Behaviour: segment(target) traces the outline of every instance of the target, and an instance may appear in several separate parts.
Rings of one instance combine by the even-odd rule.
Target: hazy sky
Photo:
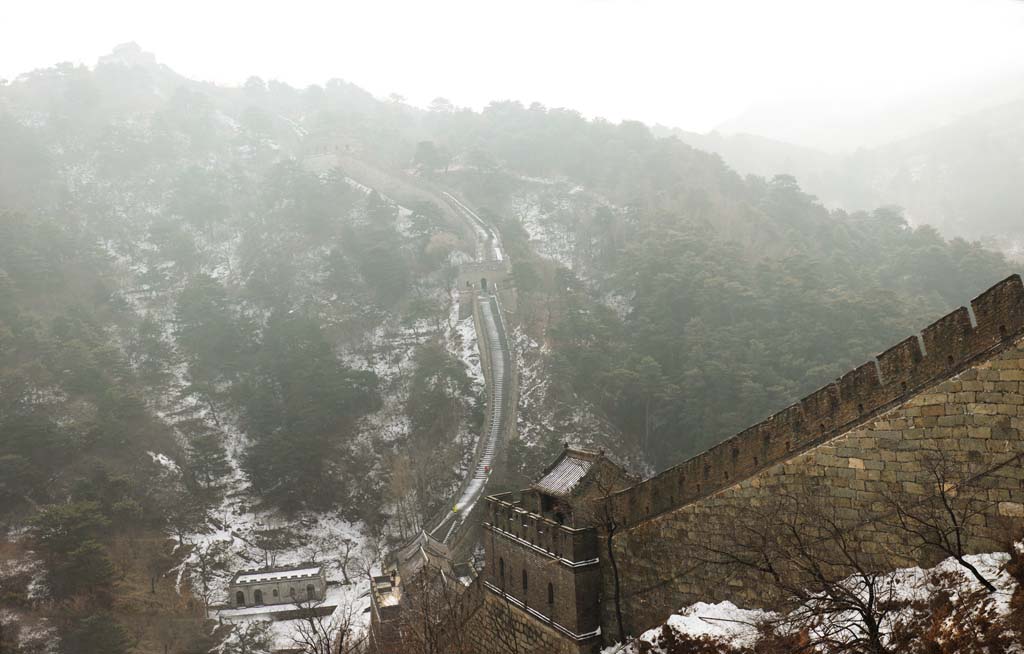
[[[394,92],[421,106],[441,95],[460,105],[479,107],[496,98],[570,107],[612,119],[632,118],[698,130],[709,130],[754,103],[811,99],[840,106],[872,99],[893,100],[1012,69],[1024,70],[1024,3],[1017,0],[519,0],[381,0],[351,1],[93,0],[89,1],[5,0],[0,5],[0,77],[9,77],[63,60],[90,64],[121,42],[134,41],[185,76],[238,85],[252,74],[303,86],[339,76],[381,96]]]

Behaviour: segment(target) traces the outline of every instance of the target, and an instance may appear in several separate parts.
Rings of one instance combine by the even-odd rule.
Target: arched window
[[[296,597],[296,591],[294,587],[290,587],[289,590],[289,597],[290,597],[294,600]]]
[[[272,594],[275,598],[279,597],[279,592],[277,588],[275,588],[272,590]]]
[[[310,584],[306,586],[306,591],[307,599],[312,600],[317,599],[317,595],[316,590],[314,585]]]
[[[244,592],[240,590],[236,592],[236,605],[240,606],[244,606],[246,604]]]
[[[259,605],[263,605],[263,595],[261,589],[256,589],[254,592],[254,604]]]

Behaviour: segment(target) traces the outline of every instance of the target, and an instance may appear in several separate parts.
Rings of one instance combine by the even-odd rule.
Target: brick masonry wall
[[[466,633],[473,652],[484,654],[590,654],[597,651],[600,643],[576,644],[554,629],[530,617],[517,607],[503,600],[492,592],[484,590],[482,605],[476,610],[465,624]]]
[[[708,563],[708,547],[729,546],[722,538],[741,520],[749,519],[767,499],[786,490],[798,492],[810,483],[849,525],[871,530],[870,544],[877,552],[880,563],[932,565],[945,555],[913,548],[920,543],[894,525],[886,497],[895,493],[920,496],[923,501],[934,494],[936,483],[928,476],[931,464],[938,456],[975,476],[977,492],[989,503],[986,513],[971,526],[969,549],[976,552],[1004,549],[1010,534],[1024,526],[1024,437],[1024,339],[1017,324],[1009,339],[1001,318],[997,326],[984,326],[976,304],[979,327],[1004,338],[957,371],[921,388],[837,435],[679,508],[668,508],[636,522],[616,535],[613,548],[619,565],[625,630],[633,635],[664,621],[673,610],[697,601],[729,601],[754,607],[772,605],[771,586],[748,570]],[[614,633],[615,620],[610,566],[603,560],[604,585],[602,619],[606,634]],[[948,342],[925,338],[929,357],[953,357],[945,352],[963,347],[963,341]],[[957,327],[945,334],[972,334],[966,310],[955,319]],[[1019,278],[1014,283],[1014,294],[1019,290]]]

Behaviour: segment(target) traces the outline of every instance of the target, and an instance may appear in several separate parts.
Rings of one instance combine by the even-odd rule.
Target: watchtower
[[[508,493],[487,497],[487,513],[484,521],[486,564],[482,572],[484,588],[518,608],[521,619],[538,622],[555,630],[569,651],[595,652],[600,643],[600,620],[601,558],[597,531],[601,524],[600,500],[633,483],[629,475],[601,453],[567,448],[530,488],[522,491],[518,502]]]
[[[475,289],[485,293],[492,292],[506,285],[511,273],[506,260],[492,260],[490,261],[477,261],[464,264],[459,267],[458,286],[459,290]]]

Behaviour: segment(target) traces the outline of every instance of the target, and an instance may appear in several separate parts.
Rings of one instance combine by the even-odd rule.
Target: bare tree
[[[199,588],[192,588],[192,592],[199,596],[203,602],[204,608],[208,609],[217,587],[216,578],[217,573],[225,570],[229,559],[229,551],[230,545],[225,541],[212,541],[204,543],[198,543],[193,547],[192,558],[195,562],[194,566],[199,574]]]
[[[403,597],[401,607],[401,628],[403,652],[422,654],[469,654],[473,651],[466,636],[463,624],[466,596],[466,588],[448,572],[431,565],[425,565],[412,580],[403,581]]]
[[[278,555],[296,544],[295,536],[290,529],[283,527],[272,527],[254,532],[252,536],[253,543],[263,552],[265,567],[275,567]]]
[[[613,600],[617,627],[619,637],[626,637],[622,608],[622,584],[614,547],[614,539],[620,528],[614,509],[612,499],[613,494],[623,488],[623,479],[609,468],[598,468],[593,474],[590,482],[592,490],[590,500],[581,504],[577,509],[579,523],[596,527],[603,538],[605,551],[612,575],[613,587]]]
[[[339,563],[343,578],[344,585],[350,585],[351,583],[348,570],[351,562],[353,551],[356,547],[357,543],[352,540],[347,538],[343,538],[340,543],[341,551]]]
[[[255,621],[232,624],[232,631],[225,642],[221,650],[225,654],[267,654],[273,645],[273,636],[270,630],[271,622],[260,620]]]
[[[416,490],[417,482],[417,476],[409,457],[403,454],[395,459],[392,468],[390,486],[388,494],[395,508],[395,515],[400,536],[403,541],[410,535],[418,532],[421,528],[421,523]]]
[[[990,594],[998,589],[967,558],[966,544],[970,536],[970,530],[980,522],[984,526],[985,515],[991,513],[993,504],[975,484],[967,465],[954,463],[941,450],[924,461],[926,484],[903,485],[901,492],[887,494],[887,500],[891,506],[895,524],[917,540],[919,548],[937,551],[953,558],[975,578]]]
[[[501,651],[517,654],[520,652],[519,633],[516,627],[512,604],[508,596],[503,594],[503,601],[500,608],[496,606],[487,612],[485,617],[488,631],[502,646]]]
[[[358,612],[354,603],[350,598],[346,598],[335,607],[325,606],[324,598],[297,599],[294,603],[298,612],[291,638],[294,645],[305,654],[350,654],[357,651],[364,637],[357,625]]]
[[[885,566],[871,553],[872,534],[843,518],[833,505],[815,495],[812,487],[795,492],[779,491],[767,502],[753,510],[749,507],[737,507],[744,518],[724,526],[722,531],[709,540],[720,544],[703,546],[709,555],[705,563],[742,569],[759,574],[779,596],[784,609],[774,626],[782,633],[802,632],[807,634],[808,650],[823,649],[833,653],[851,652],[890,653],[885,637],[892,627],[902,603],[896,592],[896,572],[880,572]]]

